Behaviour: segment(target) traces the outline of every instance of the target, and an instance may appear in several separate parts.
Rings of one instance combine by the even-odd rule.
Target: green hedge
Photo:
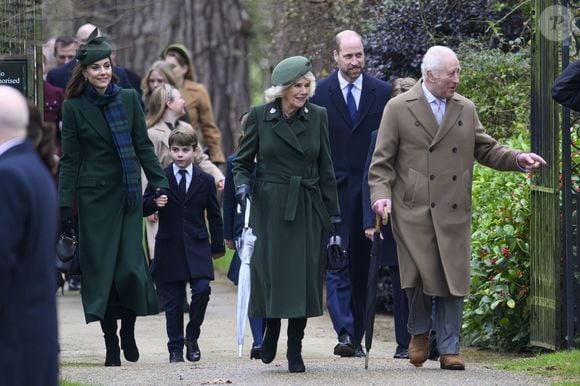
[[[504,53],[498,49],[490,50],[476,44],[464,44],[459,48],[457,53],[461,64],[461,80],[458,92],[474,102],[481,121],[487,133],[499,140],[511,137],[515,135],[524,133],[529,129],[530,103],[530,59],[528,50],[524,49],[516,53]]]
[[[466,300],[463,321],[463,344],[508,351],[518,351],[529,342],[529,320],[528,293],[530,260],[529,255],[529,180],[527,174],[514,172],[499,172],[480,165],[475,165],[473,182],[472,251],[471,269],[472,273],[471,294]],[[528,149],[528,139],[521,135],[505,142],[514,148]]]

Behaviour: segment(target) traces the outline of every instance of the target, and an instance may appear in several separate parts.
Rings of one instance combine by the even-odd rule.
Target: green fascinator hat
[[[86,42],[80,45],[77,51],[76,55],[76,59],[84,66],[88,65],[102,59],[110,57],[112,52],[112,48],[111,44],[106,41],[104,37],[98,37],[98,30],[99,29],[95,28],[88,38]]]
[[[302,56],[293,56],[285,59],[276,65],[272,73],[271,82],[273,86],[285,86],[293,82],[301,77],[311,70],[312,66],[310,60]]]

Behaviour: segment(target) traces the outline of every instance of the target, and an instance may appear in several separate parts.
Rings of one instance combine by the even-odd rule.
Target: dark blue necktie
[[[182,169],[178,171],[181,176],[181,178],[178,187],[183,194],[185,195],[186,193],[186,178],[187,170]]]
[[[351,83],[347,86],[348,88],[346,100],[347,102],[347,106],[353,125],[356,121],[357,115],[357,110],[356,103],[354,97],[352,93],[352,88],[355,86]]]

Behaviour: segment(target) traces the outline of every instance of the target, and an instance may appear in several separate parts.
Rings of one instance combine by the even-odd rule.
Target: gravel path
[[[391,359],[395,348],[392,317],[378,314],[375,329],[375,337],[368,370],[364,370],[364,358],[340,358],[332,355],[332,350],[337,340],[327,314],[321,317],[309,319],[303,343],[303,355],[307,370],[302,374],[289,374],[287,370],[284,321],[276,359],[269,366],[248,358],[251,338],[248,325],[243,358],[237,358],[235,315],[236,288],[220,274],[212,285],[212,293],[199,343],[202,354],[201,362],[169,364],[166,346],[165,321],[163,314],[137,319],[136,338],[141,354],[140,360],[136,363],[127,362],[122,357],[122,367],[108,368],[103,367],[105,353],[103,337],[98,323],[85,324],[79,293],[65,291],[64,296],[58,294],[61,358],[61,379],[88,385],[202,385],[206,384],[271,385],[416,385],[422,384],[437,385],[516,385],[547,384],[546,379],[537,378],[496,370],[484,364],[467,362],[467,371],[441,371],[438,362],[430,361],[422,368],[416,369],[406,361]]]

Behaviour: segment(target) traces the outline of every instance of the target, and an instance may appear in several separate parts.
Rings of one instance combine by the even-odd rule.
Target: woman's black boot
[[[134,334],[134,330],[136,318],[134,314],[130,316],[124,316],[121,320],[121,327],[120,331],[121,345],[125,359],[131,362],[137,362],[139,358],[139,352],[136,343]]]
[[[105,343],[106,349],[106,353],[105,366],[121,366],[119,340],[117,336],[117,320],[112,318],[106,318],[100,321],[101,327],[104,334]]]
[[[288,320],[288,327],[287,332],[288,336],[287,347],[287,356],[289,372],[294,373],[305,372],[305,366],[301,355],[302,345],[302,341],[307,320],[306,318],[293,318]]]
[[[265,334],[262,345],[260,354],[262,362],[266,364],[271,363],[274,359],[276,355],[277,348],[277,344],[279,337],[281,325],[281,321],[278,317],[277,319],[265,319],[266,327]]]

